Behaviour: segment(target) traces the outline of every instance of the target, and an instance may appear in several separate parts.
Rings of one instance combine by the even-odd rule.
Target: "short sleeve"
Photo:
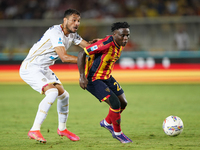
[[[63,36],[61,32],[57,30],[52,29],[49,36],[50,36],[50,39],[52,43],[53,47],[64,46],[63,41]]]
[[[80,44],[80,43],[82,40],[81,36],[79,34],[75,33],[75,37],[73,41],[74,45],[76,45]]]
[[[94,43],[90,45],[85,48],[84,49],[84,50],[88,56],[89,55],[100,53],[106,53],[108,50],[111,45],[112,47],[113,41],[112,37],[108,38],[105,38]]]

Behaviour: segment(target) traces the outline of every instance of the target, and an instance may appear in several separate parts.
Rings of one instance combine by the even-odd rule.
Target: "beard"
[[[70,33],[75,33],[75,31],[70,30],[68,26],[68,24],[65,25],[67,26],[65,26],[67,31]]]
[[[70,33],[75,33],[67,27],[67,24],[66,26],[66,30]]]

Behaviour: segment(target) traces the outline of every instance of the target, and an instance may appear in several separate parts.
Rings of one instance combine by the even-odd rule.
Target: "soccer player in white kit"
[[[62,24],[53,26],[48,29],[41,38],[38,42],[33,45],[24,61],[23,62],[20,68],[20,74],[21,78],[35,90],[45,95],[44,99],[40,102],[36,116],[32,127],[28,133],[29,139],[34,139],[42,143],[46,143],[46,138],[45,140],[40,131],[40,127],[45,119],[50,108],[53,103],[57,99],[58,124],[57,135],[68,137],[71,141],[78,141],[80,138],[76,135],[68,130],[67,130],[66,126],[66,122],[68,117],[69,107],[69,94],[62,86],[60,81],[49,67],[49,66],[54,64],[58,57],[60,58],[62,62],[77,63],[77,56],[68,55],[66,51],[72,43],[79,46],[83,48],[89,45],[89,43],[81,38],[77,33],[77,30],[80,24],[80,14],[77,10],[71,9],[65,10],[65,12]]]

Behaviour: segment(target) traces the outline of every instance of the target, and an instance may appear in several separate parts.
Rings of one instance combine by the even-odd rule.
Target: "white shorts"
[[[35,90],[42,94],[43,92],[43,87],[44,87],[49,84],[57,83],[61,84],[60,80],[56,77],[55,73],[48,67],[42,68],[44,67],[37,66],[33,66],[25,68],[25,63],[23,63],[20,68],[20,77]]]

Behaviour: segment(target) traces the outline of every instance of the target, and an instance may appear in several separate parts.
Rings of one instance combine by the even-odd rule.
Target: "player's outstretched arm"
[[[79,82],[80,86],[82,89],[86,89],[87,87],[88,81],[85,75],[85,66],[86,54],[84,50],[81,50],[78,55],[78,59],[77,63],[80,75]]]
[[[94,40],[87,42],[90,44],[92,44],[100,40],[99,38],[95,38],[97,39],[92,39]]]
[[[84,48],[90,45],[90,43],[84,40],[82,40],[78,46],[81,46],[79,47]]]
[[[90,45],[91,44],[92,44],[98,41],[99,40],[101,39],[97,38],[96,39],[92,39],[94,40],[88,42],[84,40],[81,41],[79,45],[81,48],[84,48]]]
[[[66,63],[77,63],[77,57],[72,55],[67,54],[66,50],[64,46],[57,46],[59,47],[55,47],[56,52],[60,58],[63,63],[65,62]]]

